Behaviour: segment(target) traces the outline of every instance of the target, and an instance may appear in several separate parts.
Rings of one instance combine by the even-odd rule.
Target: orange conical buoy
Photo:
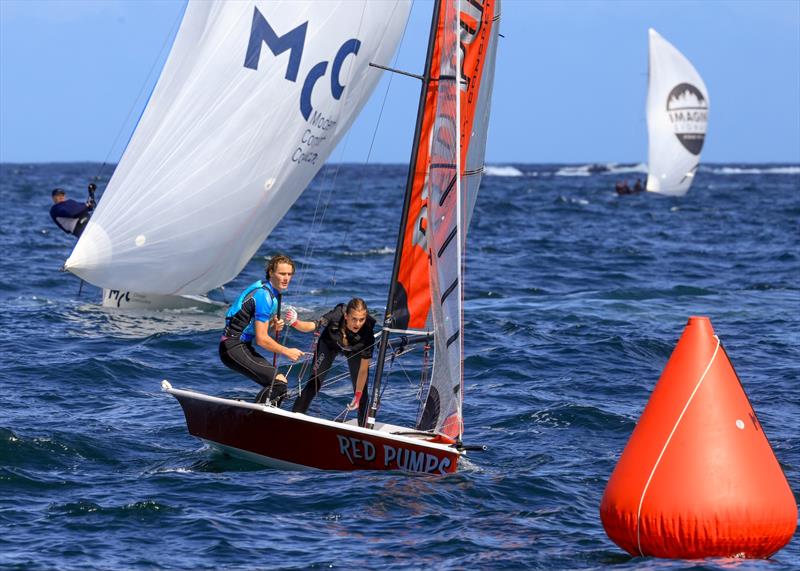
[[[671,558],[734,557],[767,558],[788,543],[796,529],[798,513],[794,496],[735,372],[708,319],[704,317],[691,317],[657,384],[607,485],[600,507],[601,520],[608,535],[615,543],[633,555]]]

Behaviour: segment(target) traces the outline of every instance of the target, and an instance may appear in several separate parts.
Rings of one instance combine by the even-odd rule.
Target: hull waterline
[[[397,426],[377,423],[374,429],[362,428],[350,423],[334,422],[284,410],[271,406],[215,397],[197,392],[172,388],[168,381],[162,381],[162,388],[177,399],[182,407],[190,434],[205,441],[215,448],[235,456],[275,468],[294,469],[403,471],[441,475],[456,472],[461,452],[452,443],[441,442],[441,437]]]
[[[212,310],[227,307],[227,304],[199,295],[168,295],[146,294],[103,288],[102,306],[108,308],[131,309],[180,309],[197,308],[205,310]]]

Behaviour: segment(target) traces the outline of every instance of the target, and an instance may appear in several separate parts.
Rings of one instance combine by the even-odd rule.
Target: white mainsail
[[[156,294],[202,294],[234,278],[314,177],[375,88],[380,72],[369,63],[387,65],[401,38],[410,7],[408,0],[224,1],[190,0],[167,62],[133,136],[89,224],[64,267],[96,286]]]
[[[709,106],[708,92],[702,78],[687,58],[653,29],[649,29],[649,81],[647,105],[647,119],[649,139],[648,175],[646,189],[653,192],[676,196],[685,195],[691,185],[700,157],[706,131]]]

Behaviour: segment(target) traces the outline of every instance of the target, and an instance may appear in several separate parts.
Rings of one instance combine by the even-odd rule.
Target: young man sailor
[[[300,349],[285,347],[270,336],[270,327],[280,333],[285,323],[278,314],[281,292],[286,290],[295,272],[295,264],[289,257],[280,254],[272,257],[265,267],[266,276],[264,280],[260,280],[247,287],[232,305],[226,315],[226,325],[219,344],[219,357],[225,365],[255,381],[263,387],[256,398],[256,402],[265,403],[267,399],[279,406],[287,390],[287,379],[271,364],[253,348],[254,343],[270,352],[284,356],[295,362],[305,354]]]
[[[61,188],[57,188],[52,191],[51,195],[53,203],[50,210],[50,215],[57,226],[67,233],[80,237],[90,218],[93,210],[96,204],[94,196],[96,187],[93,183],[89,185],[89,197],[85,203],[82,203],[71,199],[67,199],[65,191]]]

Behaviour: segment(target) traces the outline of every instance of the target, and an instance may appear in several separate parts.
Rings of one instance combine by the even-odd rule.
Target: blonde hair
[[[347,304],[346,309],[346,313],[350,313],[352,311],[366,311],[368,310],[366,302],[362,298],[354,297]]]

